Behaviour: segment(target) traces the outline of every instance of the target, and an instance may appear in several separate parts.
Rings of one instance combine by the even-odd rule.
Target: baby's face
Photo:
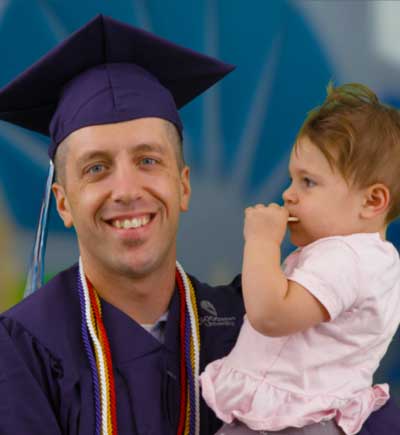
[[[291,184],[283,194],[284,203],[289,211],[290,215],[298,218],[298,222],[288,222],[292,243],[297,246],[304,246],[322,237],[341,235],[346,235],[362,231],[360,215],[364,197],[362,191],[348,185],[342,175],[336,170],[332,170],[327,160],[323,154],[306,136],[299,140],[297,147],[292,150],[289,166],[289,172],[292,179]]]

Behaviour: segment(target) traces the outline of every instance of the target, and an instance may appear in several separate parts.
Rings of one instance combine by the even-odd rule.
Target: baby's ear
[[[377,183],[368,187],[365,191],[362,207],[361,216],[365,218],[372,218],[386,213],[390,204],[390,192],[387,186],[381,183]]]

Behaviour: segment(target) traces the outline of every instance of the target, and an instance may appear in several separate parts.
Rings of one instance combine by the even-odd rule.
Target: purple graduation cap
[[[58,146],[71,132],[86,126],[119,122],[146,117],[158,117],[172,122],[181,134],[183,129],[178,110],[233,70],[233,66],[177,45],[144,31],[102,15],[98,15],[39,60],[0,91],[0,119],[51,137],[49,156],[53,160]],[[46,227],[54,167],[51,161],[44,200],[42,205],[31,265],[28,276],[25,295],[29,294],[41,286],[43,281],[43,263],[47,231]]]

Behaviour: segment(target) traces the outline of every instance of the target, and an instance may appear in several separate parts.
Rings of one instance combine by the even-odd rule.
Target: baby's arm
[[[329,314],[322,304],[304,287],[293,281],[287,280],[281,268],[281,251],[280,247],[286,231],[287,225],[288,213],[286,209],[275,204],[271,204],[267,207],[262,205],[247,208],[245,214],[244,236],[245,240],[242,282],[247,317],[254,328],[262,334],[272,336],[284,336],[306,329],[329,319]]]

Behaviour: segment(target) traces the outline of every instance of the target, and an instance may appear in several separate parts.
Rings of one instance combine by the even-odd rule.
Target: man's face
[[[332,170],[327,160],[323,154],[307,137],[299,138],[298,146],[292,150],[289,166],[289,170],[292,180],[291,184],[283,194],[284,202],[289,211],[290,215],[298,218],[299,222],[290,222],[289,227],[292,243],[297,246],[304,246],[320,238],[339,235],[346,235],[362,231],[362,223],[360,219],[360,214],[364,197],[363,191],[349,186],[341,174],[336,170]]]
[[[171,135],[167,122],[158,118],[144,118],[120,123],[85,127],[74,132],[66,139],[67,152],[65,160],[65,176],[62,185],[55,183],[53,187],[59,213],[66,226],[75,228],[83,261],[93,270],[100,268],[104,271],[132,277],[142,277],[176,261],[176,238],[180,212],[188,209],[190,194],[189,168],[178,169],[176,146]]]

